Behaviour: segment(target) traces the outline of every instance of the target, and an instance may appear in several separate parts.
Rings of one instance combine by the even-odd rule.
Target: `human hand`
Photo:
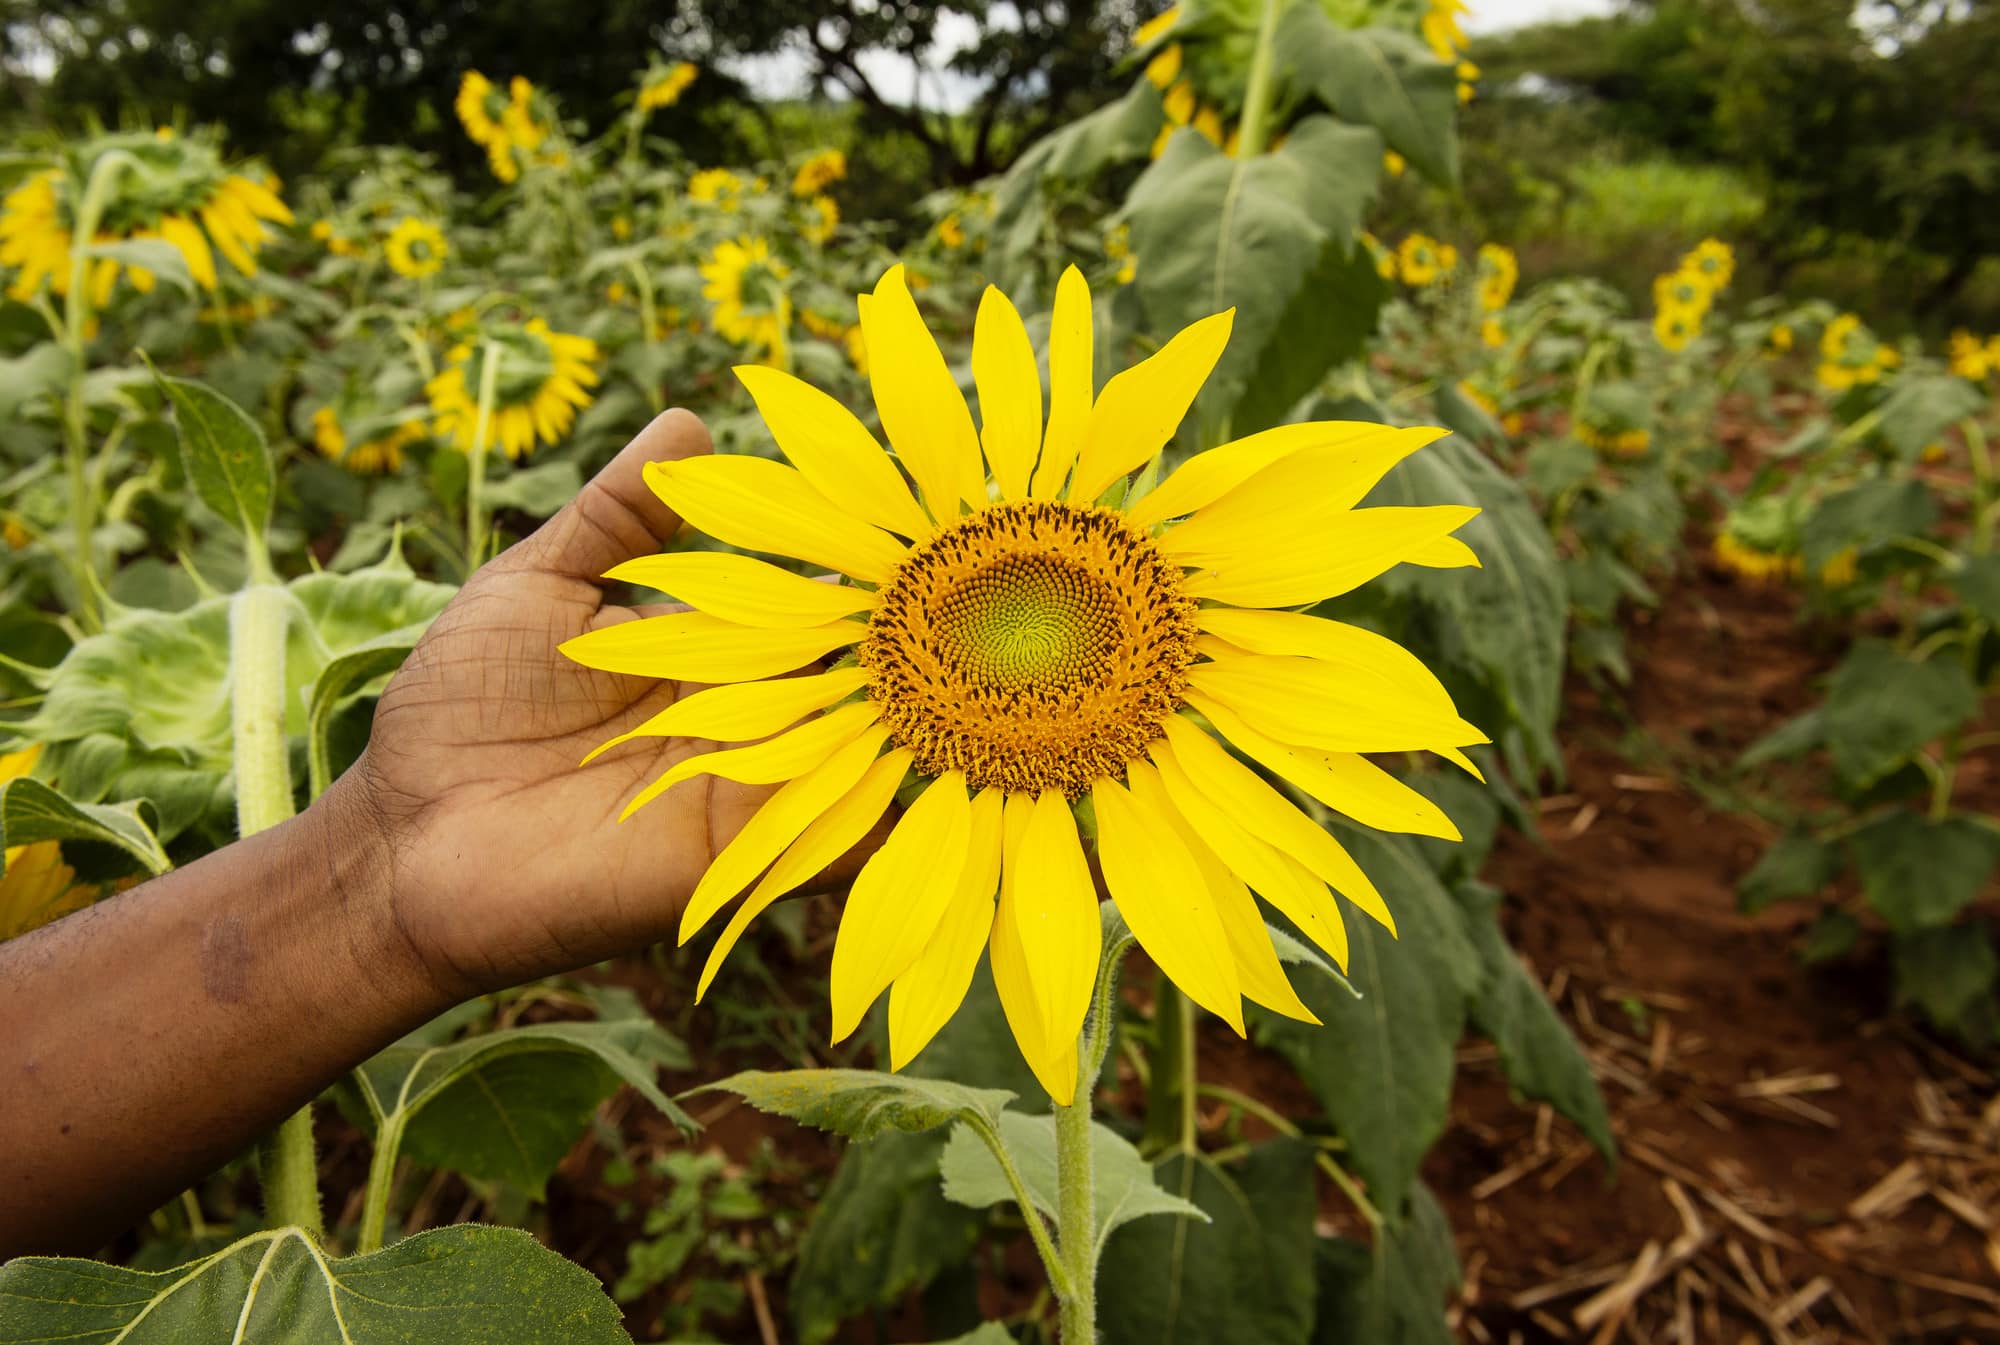
[[[664,549],[680,522],[643,482],[643,464],[710,452],[708,433],[692,414],[674,409],[653,420],[560,514],[477,572],[443,612],[379,699],[369,748],[323,800],[333,813],[372,838],[385,857],[390,915],[429,974],[448,995],[462,997],[573,968],[668,937],[705,867],[771,792],[705,775],[677,787],[621,825],[618,815],[637,790],[674,762],[710,746],[695,739],[646,739],[578,765],[594,749],[697,687],[584,669],[557,652],[562,641],[639,614],[607,602],[603,573],[625,560]]]

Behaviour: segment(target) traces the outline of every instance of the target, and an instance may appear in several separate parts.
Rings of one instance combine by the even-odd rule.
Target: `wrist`
[[[364,756],[301,815],[299,824],[310,829],[310,851],[322,867],[332,910],[339,912],[346,952],[363,984],[418,1023],[480,993],[438,944],[410,898],[406,858],[415,849],[405,824],[376,798]]]

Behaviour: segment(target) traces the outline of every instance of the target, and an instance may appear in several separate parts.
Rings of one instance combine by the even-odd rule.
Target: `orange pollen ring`
[[[1196,603],[1185,593],[1182,572],[1114,510],[1034,500],[996,505],[950,524],[905,559],[880,593],[858,656],[892,741],[912,752],[914,769],[929,776],[960,769],[970,785],[1031,794],[1054,788],[1075,799],[1100,778],[1122,779],[1127,766],[1164,734],[1164,721],[1181,707],[1196,636]]]

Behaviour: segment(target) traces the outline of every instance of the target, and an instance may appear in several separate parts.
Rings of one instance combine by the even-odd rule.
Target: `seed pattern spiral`
[[[1051,787],[1074,799],[1099,778],[1122,779],[1127,765],[1163,734],[1163,723],[1180,707],[1194,653],[1196,603],[1185,594],[1181,572],[1114,510],[1032,500],[998,505],[951,524],[910,554],[881,592],[858,656],[893,742],[912,751],[914,768],[927,775],[963,770],[970,785],[1032,794]]]

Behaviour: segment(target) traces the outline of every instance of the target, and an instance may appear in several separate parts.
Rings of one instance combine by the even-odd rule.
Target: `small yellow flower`
[[[724,167],[698,171],[689,180],[686,193],[690,199],[728,211],[735,211],[745,185],[739,176]]]
[[[1984,380],[1993,369],[1990,361],[1988,344],[1969,331],[1962,328],[1952,331],[1948,344],[1948,359],[1951,372],[1963,378],[1976,382]]]
[[[1663,310],[1671,308],[1694,314],[1697,318],[1708,313],[1715,291],[1705,276],[1696,270],[1684,269],[1656,277],[1654,281],[1654,299],[1656,308]]]
[[[703,295],[712,302],[714,329],[726,338],[745,345],[775,351],[782,349],[791,320],[791,300],[786,282],[791,270],[782,260],[772,256],[766,239],[749,237],[720,243],[699,268],[704,283]]]
[[[443,268],[449,249],[442,231],[433,223],[413,217],[406,217],[398,222],[385,241],[384,253],[391,269],[408,278],[424,278],[435,274]]]
[[[680,62],[671,66],[655,67],[649,71],[636,100],[637,110],[643,114],[674,105],[698,74],[697,67],[687,62]]]
[[[1396,252],[1397,270],[1405,284],[1418,288],[1428,287],[1456,265],[1456,250],[1421,233],[1412,233],[1404,238]]]
[[[1735,260],[1732,248],[1721,240],[1710,237],[1704,239],[1682,259],[1681,269],[1701,275],[1712,291],[1719,291],[1728,287],[1733,277]]]
[[[1129,225],[1121,223],[1112,229],[1106,236],[1105,248],[1107,260],[1116,264],[1114,279],[1120,285],[1130,285],[1136,277],[1138,259],[1131,245]]]
[[[625,215],[621,214],[613,217],[610,223],[610,229],[615,239],[622,242],[630,239],[632,231],[630,219]]]
[[[813,154],[798,169],[792,181],[792,194],[798,197],[811,197],[822,193],[832,184],[845,178],[847,171],[847,160],[843,151],[836,149],[826,149]]]
[[[1767,341],[1772,350],[1781,353],[1788,352],[1794,347],[1795,335],[1790,325],[1780,323],[1773,325],[1768,334]]]
[[[1382,161],[1385,172],[1392,177],[1400,177],[1405,173],[1407,166],[1407,161],[1403,155],[1392,149],[1384,149]]]
[[[499,358],[492,421],[486,428],[487,451],[497,446],[514,460],[525,456],[537,442],[554,445],[569,433],[578,410],[590,404],[598,376],[593,366],[599,357],[597,344],[588,338],[551,330],[544,319],[536,318],[521,326],[507,325],[461,343],[448,354],[446,367],[425,386],[434,416],[433,429],[440,441],[471,454],[480,443],[478,401],[486,358]]]
[[[1486,347],[1496,349],[1503,348],[1508,340],[1505,329],[1498,319],[1489,316],[1483,319],[1481,325],[1481,334],[1482,342]]]
[[[829,195],[814,196],[806,206],[807,218],[801,229],[802,235],[815,246],[823,246],[833,238],[840,221],[838,205]]]
[[[1698,310],[1669,306],[1658,308],[1653,324],[1653,330],[1658,343],[1669,352],[1680,353],[1701,333],[1702,313]]]
[[[963,246],[966,238],[958,212],[951,212],[942,218],[936,227],[936,235],[939,241],[946,249],[955,250]]]
[[[1482,309],[1490,313],[1504,308],[1510,300],[1518,280],[1518,262],[1512,249],[1500,244],[1489,242],[1481,245],[1478,253],[1479,269],[1479,299]]]
[[[1456,67],[1458,101],[1462,104],[1470,103],[1476,95],[1476,85],[1481,73],[1479,67],[1469,61],[1460,61]]]

